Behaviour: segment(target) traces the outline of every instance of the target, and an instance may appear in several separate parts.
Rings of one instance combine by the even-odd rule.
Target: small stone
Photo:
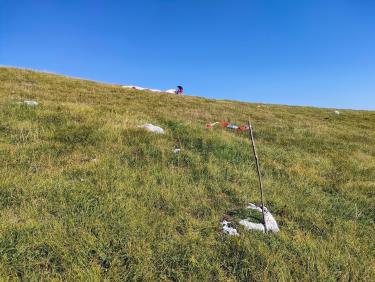
[[[24,100],[23,103],[28,106],[37,106],[38,104],[38,102],[31,100]]]

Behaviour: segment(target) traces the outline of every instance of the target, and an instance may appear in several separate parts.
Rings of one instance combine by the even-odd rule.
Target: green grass
[[[332,109],[253,104],[134,91],[115,86],[13,68],[0,68],[0,275],[3,279],[42,280],[56,280],[217,281],[291,281],[375,281],[375,112],[340,110],[341,115],[335,115]],[[240,237],[231,237],[219,232],[219,222],[227,212],[244,208],[248,202],[259,203],[257,178],[251,150],[246,134],[220,128],[206,130],[205,123],[223,119],[240,124],[245,123],[248,117],[252,118],[265,184],[266,204],[280,225],[281,231],[276,236],[240,230]],[[154,135],[136,127],[144,123],[154,123],[166,129],[166,135]],[[37,107],[28,107],[17,102],[32,98],[40,103]],[[177,146],[182,149],[180,155],[172,152]]]

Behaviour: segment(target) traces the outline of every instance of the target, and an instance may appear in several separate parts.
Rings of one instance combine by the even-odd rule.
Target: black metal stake
[[[262,213],[263,221],[265,229],[265,233],[267,233],[267,228],[265,219],[264,202],[264,197],[262,180],[260,170],[259,160],[257,155],[255,143],[254,139],[253,132],[251,124],[250,119],[248,120],[249,132],[249,139],[251,139],[252,146],[254,155],[255,156],[256,166],[259,182],[260,193],[261,197]]]

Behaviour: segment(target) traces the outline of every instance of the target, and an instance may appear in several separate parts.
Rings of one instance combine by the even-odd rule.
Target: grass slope
[[[329,109],[254,104],[134,91],[115,86],[13,68],[0,68],[0,276],[28,280],[46,279],[71,280],[99,280],[232,281],[267,280],[374,281],[375,231],[375,112],[343,110],[339,116]],[[249,116],[253,120],[265,183],[267,205],[277,219],[281,229],[279,234],[265,236],[261,233],[240,231],[240,238],[230,237],[219,232],[219,223],[225,212],[259,201],[257,181],[253,159],[246,135],[220,128],[205,130],[205,123],[223,119],[243,124]],[[166,135],[155,135],[136,128],[141,123],[154,123],[166,129]],[[34,99],[40,103],[36,108],[15,103],[26,99]],[[183,150],[178,156],[171,151],[177,146]]]

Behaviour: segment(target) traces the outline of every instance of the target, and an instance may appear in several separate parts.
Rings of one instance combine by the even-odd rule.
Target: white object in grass
[[[265,214],[265,223],[268,232],[276,233],[279,232],[279,228],[277,223],[273,216],[272,215],[265,206],[264,208]],[[255,223],[251,222],[247,219],[242,219],[239,223],[245,227],[245,229],[250,230],[255,230],[263,232],[265,232],[265,227],[263,224],[259,223]],[[261,213],[262,213],[262,211],[261,207],[259,207],[251,203],[250,203],[248,207],[246,208],[255,210]]]
[[[337,115],[340,115],[340,112],[337,110],[336,110],[333,112]]]
[[[264,225],[260,223],[255,223],[251,222],[247,219],[242,219],[244,220],[240,220],[239,223],[240,224],[244,226],[246,230],[254,230],[258,231],[265,232]]]
[[[151,132],[159,134],[164,134],[164,129],[161,128],[161,127],[153,125],[154,124],[145,124],[137,127],[143,128],[148,131]]]
[[[37,106],[38,104],[38,102],[31,100],[24,100],[23,103],[28,106]]]
[[[232,236],[239,236],[239,234],[236,229],[229,226],[230,222],[229,222],[225,220],[224,219],[221,223],[222,227],[222,230],[223,232]]]
[[[177,148],[172,151],[175,153],[180,153],[181,149],[179,148]]]

